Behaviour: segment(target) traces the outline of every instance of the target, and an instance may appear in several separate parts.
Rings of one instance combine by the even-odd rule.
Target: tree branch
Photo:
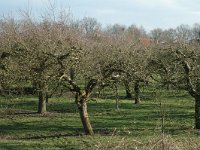
[[[196,97],[200,96],[199,95],[195,89],[192,83],[192,81],[190,77],[191,68],[188,62],[181,57],[182,55],[185,59],[186,56],[179,50],[176,50],[176,53],[179,60],[180,60],[185,73],[185,77],[187,84],[187,90],[191,96],[196,98]]]
[[[86,87],[85,86],[86,95],[88,96],[92,91],[96,85],[97,85],[98,81],[97,79],[91,79],[88,83]]]
[[[71,91],[73,91],[77,92],[81,95],[82,94],[81,91],[80,87],[68,76],[68,75],[64,74],[61,76],[59,81],[61,82],[63,80],[67,81],[72,87]]]

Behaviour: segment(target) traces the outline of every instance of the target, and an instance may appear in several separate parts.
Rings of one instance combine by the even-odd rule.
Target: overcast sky
[[[145,29],[149,30],[157,27],[167,29],[165,28],[175,27],[181,24],[187,24],[192,25],[195,23],[200,23],[200,0],[50,0],[55,2],[58,8],[66,9],[70,9],[74,17],[74,18],[93,17],[97,19],[104,26],[117,23],[127,25],[135,24],[139,26],[142,25]],[[27,10],[27,8],[31,8],[33,14],[43,13],[47,5],[48,0],[0,0],[0,14],[7,14],[12,12],[13,15],[21,9],[23,10]]]

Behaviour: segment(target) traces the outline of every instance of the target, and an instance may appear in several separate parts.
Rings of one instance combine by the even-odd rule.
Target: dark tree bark
[[[40,81],[39,84],[38,88],[39,88],[38,96],[39,96],[38,112],[38,113],[42,114],[46,112],[46,103],[47,99],[45,98],[47,98],[46,91],[46,82],[44,81]]]
[[[47,105],[49,102],[49,98],[53,95],[49,94],[48,89],[48,85],[46,83],[45,87],[46,97],[45,96]]]
[[[69,73],[70,71],[70,77],[73,82],[75,78],[75,72],[74,68],[70,68]]]
[[[0,83],[0,95],[5,96],[5,92],[3,87]]]
[[[135,104],[139,104],[140,102],[140,92],[139,81],[136,80],[134,84],[134,88],[135,98]]]
[[[49,97],[47,93],[46,94],[46,103],[49,103]]]
[[[195,98],[195,127],[196,129],[200,129],[200,96],[199,96]]]
[[[119,110],[119,98],[118,87],[116,85],[115,89],[115,93],[116,105],[116,109]]]
[[[124,97],[129,99],[132,98],[132,94],[131,93],[129,81],[125,80],[124,83],[126,93],[126,97]]]

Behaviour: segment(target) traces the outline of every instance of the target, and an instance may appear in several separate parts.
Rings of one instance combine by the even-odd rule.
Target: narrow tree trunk
[[[4,97],[5,93],[3,86],[2,87],[0,83],[0,95],[3,95]]]
[[[70,77],[73,82],[75,78],[75,72],[74,68],[70,68],[69,73],[70,71]]]
[[[170,90],[170,85],[171,84],[167,83],[167,90]]]
[[[119,110],[119,100],[118,87],[115,88],[115,93],[116,105],[116,109]]]
[[[129,81],[124,81],[124,83],[126,94],[126,98],[132,98],[132,96],[130,88]]]
[[[78,108],[80,116],[84,130],[84,131],[86,135],[92,135],[94,134],[93,129],[90,122],[89,117],[87,110],[87,97],[85,96],[81,96],[79,101],[79,96],[76,96],[76,101]]]
[[[33,94],[36,95],[37,95],[38,83],[35,81],[32,82]]]
[[[49,97],[47,93],[46,94],[46,103],[50,102],[49,101]]]
[[[140,94],[139,81],[135,81],[134,85],[135,99],[135,104],[139,104],[140,102]]]
[[[200,129],[200,96],[198,97],[196,97],[195,100],[195,127],[196,129]]]
[[[39,93],[38,94],[39,98],[38,113],[42,114],[46,112],[46,83],[44,81],[40,81],[39,86]]]
[[[45,85],[46,97],[46,102],[48,105],[50,94],[49,96],[48,87],[49,86]]]

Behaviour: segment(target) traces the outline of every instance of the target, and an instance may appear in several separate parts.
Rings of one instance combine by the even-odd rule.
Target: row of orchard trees
[[[1,89],[2,93],[6,89],[17,86],[21,87],[31,85],[34,87],[38,94],[38,113],[44,113],[47,111],[46,104],[49,94],[57,88],[61,83],[65,84],[70,91],[75,94],[75,102],[79,111],[81,120],[86,134],[93,134],[87,111],[87,104],[90,94],[97,85],[107,85],[112,79],[118,77],[122,78],[126,75],[132,77],[131,73],[137,72],[135,66],[131,67],[133,63],[134,57],[139,56],[142,51],[136,40],[131,36],[127,36],[128,32],[124,32],[125,29],[120,26],[113,27],[106,31],[101,30],[99,25],[95,19],[85,18],[79,22],[75,22],[71,21],[67,18],[63,18],[63,14],[59,19],[55,20],[45,17],[40,21],[34,21],[30,16],[26,15],[24,19],[16,20],[12,18],[5,18],[0,21],[0,30],[1,34],[0,38],[1,64],[0,63]],[[139,58],[137,63],[140,63]],[[85,81],[84,86],[82,81]]]
[[[46,17],[39,21],[34,21],[30,16],[26,15],[24,19],[17,20],[5,18],[0,21],[0,77],[0,89],[2,90],[14,86],[21,86],[32,85],[38,94],[38,113],[46,113],[46,103],[50,94],[58,87],[63,84],[75,95],[75,102],[79,111],[85,134],[92,135],[93,131],[87,110],[87,105],[88,99],[95,87],[99,86],[104,87],[109,85],[116,81],[123,82],[127,92],[127,97],[131,96],[129,84],[134,81],[135,98],[137,104],[139,101],[139,86],[141,82],[148,82],[152,80],[158,81],[164,84],[170,84],[176,87],[187,90],[191,96],[195,98],[195,127],[200,130],[200,84],[199,71],[200,57],[198,35],[187,37],[187,33],[199,33],[200,29],[197,25],[192,29],[183,25],[175,29],[166,30],[156,29],[152,31],[150,36],[146,34],[143,28],[139,28],[133,25],[127,28],[125,26],[115,25],[102,29],[99,23],[94,18],[85,18],[80,21],[73,21],[63,15],[57,19],[53,19]]]
[[[195,99],[195,128],[200,130],[200,24],[194,24],[193,27],[186,25],[181,25],[174,29],[170,29],[166,30],[158,29],[152,30],[151,33],[153,39],[156,44],[152,46],[151,51],[151,57],[149,63],[150,68],[152,69],[151,73],[151,77],[154,79],[155,76],[160,78],[160,82],[161,82],[165,85],[171,85],[179,89],[186,90],[189,94],[191,96]]]

